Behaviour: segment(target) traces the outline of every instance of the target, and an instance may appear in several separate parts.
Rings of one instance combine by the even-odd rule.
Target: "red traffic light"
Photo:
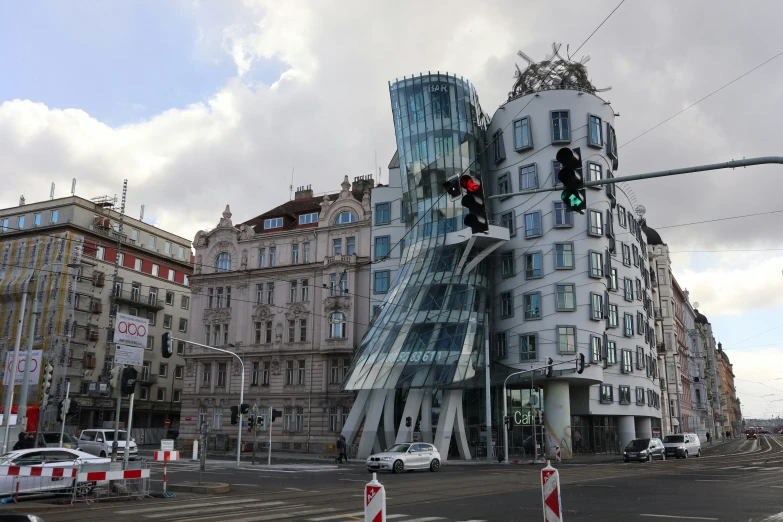
[[[465,174],[460,179],[460,186],[464,188],[467,192],[472,194],[481,191],[481,185],[479,181],[475,177]]]

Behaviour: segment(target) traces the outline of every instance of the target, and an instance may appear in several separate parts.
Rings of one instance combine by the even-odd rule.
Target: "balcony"
[[[654,317],[656,321],[662,321],[664,317],[663,314],[662,310],[663,309],[655,307],[657,308],[654,308]]]
[[[163,301],[158,299],[156,295],[143,295],[138,291],[133,290],[129,291],[114,291],[113,297],[117,303],[123,303],[146,308],[155,311],[159,311],[164,309]]]
[[[138,376],[137,380],[140,384],[145,385],[149,385],[156,384],[158,379],[158,375],[149,373],[142,371]]]
[[[660,342],[656,344],[658,354],[665,354],[666,352],[666,347],[665,342]]]

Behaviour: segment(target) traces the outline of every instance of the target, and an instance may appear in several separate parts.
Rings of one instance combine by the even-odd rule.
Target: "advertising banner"
[[[145,349],[147,345],[148,329],[148,319],[120,313],[117,312],[114,336],[114,342],[118,345]]]
[[[32,350],[31,366],[28,381],[28,385],[36,386],[38,385],[41,368],[42,350]],[[14,382],[15,386],[23,383],[26,359],[26,351],[20,351]],[[11,362],[14,355],[12,351],[8,351],[6,356],[5,365],[5,370],[3,374],[3,384],[10,382]]]

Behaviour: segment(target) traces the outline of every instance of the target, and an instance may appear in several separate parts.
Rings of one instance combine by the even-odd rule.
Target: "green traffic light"
[[[565,203],[567,211],[583,213],[586,208],[586,201],[579,190],[567,189],[561,193],[561,200]]]

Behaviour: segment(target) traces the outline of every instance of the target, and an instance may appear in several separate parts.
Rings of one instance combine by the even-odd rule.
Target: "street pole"
[[[32,355],[35,330],[35,316],[38,315],[37,309],[38,303],[37,280],[35,280],[33,287],[34,296],[30,313],[27,346],[23,379],[20,389],[18,412],[18,421],[26,430],[27,418],[28,378],[29,380],[30,367],[32,363]]]
[[[59,448],[62,448],[64,432],[65,420],[67,417],[67,409],[65,408],[69,406],[69,397],[70,383],[69,380],[66,384],[66,391],[65,400],[63,404],[63,409],[61,421],[61,432],[59,440]]]
[[[508,463],[509,456],[508,453],[508,446],[509,442],[508,437],[508,428],[506,425],[506,419],[508,415],[507,404],[507,392],[506,381],[504,381],[503,386],[503,409],[504,415],[503,419],[504,441],[504,463]]]
[[[531,420],[533,431],[533,462],[535,465],[537,458],[537,445],[536,422],[536,415],[535,406],[532,401],[534,389],[534,374],[531,378],[530,406],[531,414]]]
[[[17,330],[17,335],[14,349],[13,356],[10,362],[11,366],[10,371],[9,381],[5,383],[6,387],[6,403],[4,409],[4,417],[5,431],[3,441],[3,454],[7,453],[9,435],[11,424],[11,412],[13,400],[15,378],[18,358],[23,326],[25,309],[27,300],[27,293],[23,293],[22,297]]]
[[[131,437],[132,419],[135,392],[130,394],[129,410],[128,415],[128,423],[126,427],[126,444],[124,454],[124,469],[127,469],[129,459],[130,441]]]
[[[492,425],[491,414],[490,363],[489,338],[485,339],[485,397],[487,440],[487,461],[492,463]],[[504,404],[506,399],[504,394]]]
[[[268,456],[268,466],[271,466],[271,456],[272,434],[272,415],[273,409],[270,405],[269,412],[269,416],[268,418],[270,419],[269,426],[269,435]]]
[[[116,461],[116,456],[118,445],[118,440],[119,422],[121,410],[121,397],[122,393],[121,389],[122,377],[124,371],[125,365],[121,363],[119,377],[116,388],[117,392],[117,398],[116,402],[114,434],[112,449],[111,460],[112,462]]]

